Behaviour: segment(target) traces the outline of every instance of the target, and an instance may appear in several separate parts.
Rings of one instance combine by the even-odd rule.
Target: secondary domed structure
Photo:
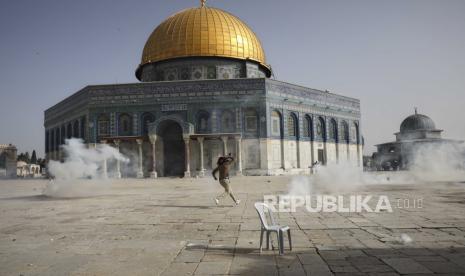
[[[415,111],[415,114],[409,116],[405,119],[403,121],[400,126],[400,132],[418,131],[421,130],[432,130],[436,129],[434,121],[429,117],[425,115],[416,113]]]
[[[200,7],[188,8],[169,17],[158,26],[149,37],[143,50],[141,63],[136,71],[136,77],[142,81],[150,81],[202,79],[219,79],[265,77],[271,76],[270,66],[266,63],[265,54],[261,44],[254,32],[245,23],[235,16],[225,11],[215,8],[207,7],[203,2]]]
[[[400,126],[400,132],[396,133],[396,139],[397,141],[417,139],[423,139],[427,138],[436,139],[440,139],[442,130],[437,130],[434,121],[429,117],[425,115],[418,113],[415,107],[415,113],[409,116],[403,120]]]
[[[377,145],[377,152],[373,154],[374,167],[379,170],[389,170],[408,169],[414,164],[417,152],[427,149],[431,149],[443,144],[455,145],[461,143],[461,141],[448,140],[441,137],[442,130],[436,128],[434,121],[428,116],[418,113],[415,107],[415,113],[409,116],[403,120],[400,126],[400,132],[395,133],[396,137],[396,141]]]

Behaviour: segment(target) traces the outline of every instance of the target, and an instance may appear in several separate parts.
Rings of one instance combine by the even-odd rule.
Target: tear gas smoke
[[[359,187],[365,185],[388,184],[419,184],[427,182],[436,182],[440,181],[455,182],[465,181],[465,146],[462,144],[447,144],[427,145],[416,147],[411,159],[408,171],[382,172],[364,172],[353,164],[342,162],[338,164],[330,164],[326,166],[318,166],[317,172],[309,177],[300,176],[293,178],[288,188],[289,195],[307,195],[313,191],[332,193],[347,193],[355,190]]]
[[[108,174],[113,174],[111,169],[108,173],[105,169],[104,163],[113,160],[118,160],[126,164],[129,160],[116,149],[107,145],[100,144],[95,148],[87,148],[81,139],[72,138],[65,141],[65,145],[62,146],[65,157],[64,162],[54,161],[50,161],[48,167],[49,172],[55,179],[50,181],[43,191],[43,195],[54,197],[79,197],[97,195],[101,194],[109,188]]]
[[[429,145],[424,145],[416,149],[413,157],[413,161],[410,167],[410,171],[415,178],[419,181],[435,182],[439,181],[456,182],[465,180],[465,144],[447,143],[443,144]]]
[[[308,177],[302,176],[297,176],[292,179],[290,184],[289,185],[289,192],[288,194],[292,196],[303,195],[311,195],[313,191],[311,186],[310,184],[310,180]]]
[[[402,233],[399,238],[399,242],[403,244],[409,244],[413,242],[413,239],[408,235],[404,233]]]

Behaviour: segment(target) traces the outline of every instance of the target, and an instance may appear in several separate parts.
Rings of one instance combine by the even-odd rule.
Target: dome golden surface
[[[204,6],[187,9],[179,12],[171,16],[163,22],[155,29],[146,42],[143,52],[141,65],[174,58],[187,57],[221,57],[253,60],[268,68],[270,67],[266,63],[264,51],[258,38],[248,26],[235,16],[222,10]]]

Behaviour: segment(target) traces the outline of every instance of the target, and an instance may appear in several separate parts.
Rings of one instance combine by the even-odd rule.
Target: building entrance
[[[183,176],[185,169],[185,147],[183,138],[182,134],[182,129],[180,125],[176,122],[171,120],[167,120],[160,123],[158,131],[158,135],[162,138],[163,144],[163,160],[164,176]]]

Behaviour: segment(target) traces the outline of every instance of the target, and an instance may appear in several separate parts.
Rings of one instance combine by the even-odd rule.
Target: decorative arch
[[[356,122],[354,122],[353,125],[355,138],[354,141],[356,141],[357,145],[358,145],[362,144],[360,142],[360,135],[359,124]]]
[[[102,114],[98,117],[97,122],[97,135],[100,136],[107,136],[110,134],[109,130],[109,126],[110,122],[109,118],[106,114]]]
[[[320,139],[321,140],[326,141],[326,127],[325,120],[322,116],[318,117],[316,124],[316,137]]]
[[[142,114],[141,119],[141,124],[142,135],[148,135],[149,133],[149,124],[154,122],[155,121],[155,117],[152,113],[148,112],[146,112]]]
[[[298,121],[297,116],[294,112],[290,112],[287,119],[287,126],[288,136],[293,137],[298,137]]]
[[[273,110],[271,113],[271,135],[274,136],[278,136],[282,138],[283,137],[282,124],[282,116],[280,112],[276,110]]]
[[[201,133],[207,133],[211,131],[211,124],[210,113],[204,110],[199,110],[196,115],[196,132]]]
[[[330,139],[334,141],[338,142],[338,128],[336,120],[333,118],[331,118],[329,128],[329,139]]]
[[[132,130],[133,129],[132,124],[132,118],[130,114],[126,113],[123,113],[119,115],[118,120],[118,135],[123,136],[131,136],[133,135]]]
[[[230,110],[224,110],[221,115],[220,127],[223,133],[224,132],[234,132],[235,130],[235,119],[234,112],[233,112]]]
[[[258,114],[255,108],[248,108],[244,110],[244,119],[245,131],[248,132],[254,132],[258,131]]]
[[[175,115],[167,115],[161,117],[157,119],[152,123],[149,124],[149,135],[158,135],[158,128],[160,124],[161,123],[166,120],[171,120],[176,122],[181,126],[183,133],[183,135],[187,135],[194,134],[194,128],[193,124],[186,122],[177,116]]]
[[[303,131],[304,138],[305,137],[309,137],[307,138],[313,139],[313,121],[310,115],[306,114],[304,118]]]
[[[345,143],[349,143],[350,139],[349,132],[349,127],[347,122],[346,121],[342,121],[342,138]]]

